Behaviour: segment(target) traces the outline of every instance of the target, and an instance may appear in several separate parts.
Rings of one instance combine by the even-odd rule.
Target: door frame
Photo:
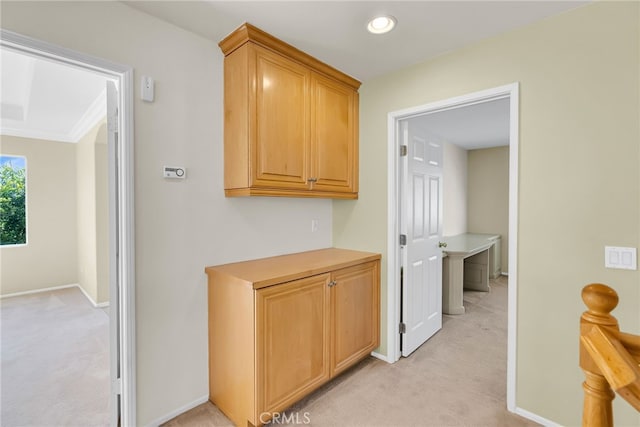
[[[133,110],[133,68],[85,54],[6,30],[0,29],[0,46],[28,55],[56,62],[100,74],[118,83],[118,130],[119,137],[115,148],[117,155],[116,161],[109,164],[109,199],[111,204],[116,201],[115,218],[111,217],[113,207],[110,206],[110,220],[109,239],[117,244],[110,245],[109,256],[117,261],[110,264],[110,281],[115,280],[118,293],[117,298],[110,297],[110,306],[115,305],[118,313],[119,336],[116,340],[111,333],[110,346],[110,360],[119,357],[120,363],[120,377],[118,381],[117,373],[111,372],[111,395],[120,394],[120,409],[121,425],[126,426],[136,425],[136,378],[135,355],[135,306],[134,235]]]
[[[400,336],[398,328],[401,313],[400,304],[400,275],[401,257],[399,241],[400,227],[399,209],[400,197],[400,178],[399,174],[400,148],[399,121],[413,117],[440,112],[504,98],[510,98],[509,121],[510,125],[509,140],[510,153],[509,158],[509,245],[508,320],[507,379],[507,409],[513,413],[516,409],[516,382],[517,272],[518,261],[517,256],[518,207],[519,121],[519,82],[488,89],[388,113],[388,189],[387,280],[387,361],[391,363],[398,361],[401,356],[400,347]]]

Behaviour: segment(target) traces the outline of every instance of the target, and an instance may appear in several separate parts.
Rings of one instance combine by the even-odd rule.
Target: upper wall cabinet
[[[361,83],[301,51],[248,24],[244,24],[218,44],[224,54],[224,172],[226,196],[276,196],[342,198],[353,199],[358,197],[358,89]]]

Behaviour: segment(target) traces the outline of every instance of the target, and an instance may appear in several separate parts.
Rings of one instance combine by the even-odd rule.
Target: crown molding
[[[0,136],[11,136],[32,139],[37,139],[57,142],[72,143],[78,142],[71,139],[68,134],[53,132],[28,129],[13,128],[7,127],[0,127]]]
[[[69,132],[69,138],[76,143],[82,138],[102,120],[106,117],[106,87],[92,103],[84,114]]]

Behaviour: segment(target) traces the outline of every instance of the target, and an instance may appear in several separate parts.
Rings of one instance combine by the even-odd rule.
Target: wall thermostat
[[[186,170],[184,167],[180,167],[164,166],[163,169],[163,174],[164,178],[171,178],[184,179],[186,174]]]

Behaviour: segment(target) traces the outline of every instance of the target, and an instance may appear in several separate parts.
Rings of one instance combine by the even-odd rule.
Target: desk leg
[[[443,258],[443,314],[449,314],[456,315],[465,313],[465,309],[463,305],[463,277],[464,257],[450,255]]]

